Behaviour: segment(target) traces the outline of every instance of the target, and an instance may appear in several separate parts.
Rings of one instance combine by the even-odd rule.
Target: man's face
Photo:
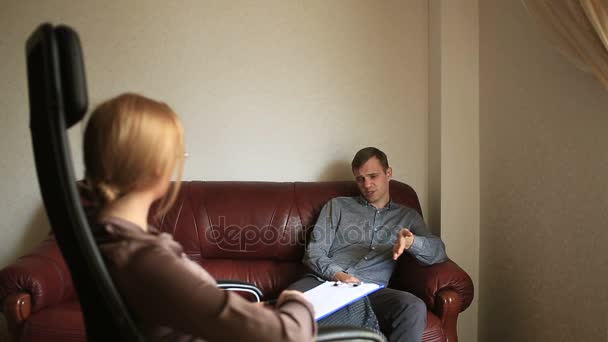
[[[358,169],[353,169],[353,173],[359,189],[361,193],[367,200],[371,204],[378,208],[384,207],[388,202],[390,198],[389,191],[389,182],[392,176],[392,170],[390,167],[385,171],[380,162],[376,157],[372,157]]]

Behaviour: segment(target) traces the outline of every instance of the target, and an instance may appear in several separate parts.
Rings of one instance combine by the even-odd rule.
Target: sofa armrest
[[[26,293],[16,293],[8,296],[3,300],[2,310],[5,316],[8,329],[12,336],[20,336],[19,332],[24,322],[28,319],[31,314],[31,296]]]
[[[423,300],[432,311],[441,316],[440,313],[452,307],[456,304],[457,313],[464,311],[470,304],[474,296],[474,287],[471,279],[468,274],[455,263],[449,259],[445,262],[428,266],[420,264],[416,259],[408,254],[404,254],[399,260],[394,276],[392,278],[389,286],[409,292],[414,294]]]
[[[29,294],[31,299],[21,303],[21,312],[36,312],[45,307],[50,306],[75,297],[75,292],[70,273],[53,236],[52,235],[43,241],[30,253],[20,258],[0,271],[0,300],[3,310],[6,306],[4,302],[9,298],[15,299],[14,294],[20,299],[22,294]],[[17,317],[8,317],[9,312],[5,312],[7,319],[17,319]],[[26,308],[23,306],[31,306]]]

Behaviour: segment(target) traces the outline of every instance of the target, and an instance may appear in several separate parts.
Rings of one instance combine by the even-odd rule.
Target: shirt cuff
[[[339,272],[344,272],[344,270],[340,267],[336,265],[330,265],[325,272],[326,280],[335,280],[335,275]]]
[[[415,255],[420,254],[423,250],[425,237],[421,236],[415,236],[412,244],[408,250],[408,252]]]

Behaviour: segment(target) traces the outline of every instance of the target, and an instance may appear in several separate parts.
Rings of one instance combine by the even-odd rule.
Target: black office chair
[[[47,23],[38,27],[26,42],[27,68],[30,109],[30,126],[37,174],[43,200],[51,226],[61,251],[70,270],[83,312],[88,341],[118,341],[141,342],[145,340],[131,316],[128,309],[114,285],[91,233],[80,199],[72,166],[67,130],[82,119],[87,111],[88,101],[83,59],[78,34],[67,26],[53,26]],[[349,340],[384,341],[383,337],[370,331],[349,327],[329,327],[321,330],[317,341],[345,341]],[[230,286],[223,284],[224,288],[240,287],[255,293],[259,299],[262,293],[248,285],[236,284]]]
[[[68,27],[43,24],[31,35],[26,44],[27,66],[30,109],[30,126],[37,174],[44,204],[51,226],[63,255],[70,270],[84,315],[88,341],[145,341],[130,316],[127,308],[112,281],[93,238],[77,191],[67,134],[67,129],[81,120],[86,113],[88,102],[83,61],[78,34]]]

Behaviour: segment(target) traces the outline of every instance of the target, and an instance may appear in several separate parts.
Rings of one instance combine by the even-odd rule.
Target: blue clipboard
[[[370,283],[344,283],[333,281],[327,281],[305,292],[304,295],[312,304],[315,311],[315,318],[317,321],[333,313],[363,297],[384,287],[381,285]]]

